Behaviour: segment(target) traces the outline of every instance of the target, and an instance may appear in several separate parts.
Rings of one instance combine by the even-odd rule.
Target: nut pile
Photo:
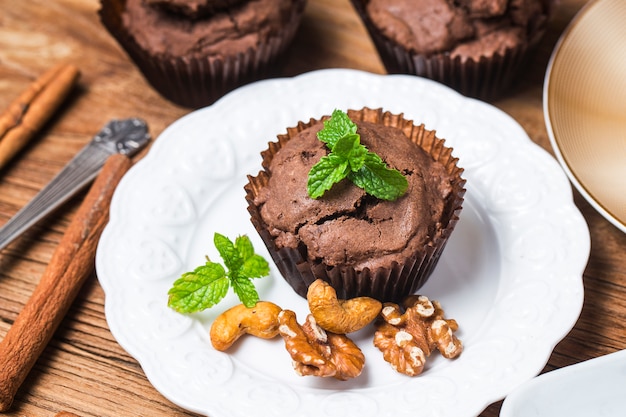
[[[368,297],[360,297],[348,300],[338,300],[334,289],[323,280],[317,280],[308,287],[307,299],[310,311],[303,324],[298,323],[295,313],[267,301],[258,302],[255,307],[248,308],[243,305],[238,305],[222,313],[213,323],[210,330],[210,340],[215,349],[225,352],[241,335],[248,334],[267,339],[280,335],[284,341],[286,349],[292,359],[293,367],[298,375],[309,375],[346,380],[360,376],[365,363],[365,357],[361,350],[347,335],[363,328],[371,323],[375,323],[374,345],[382,352],[384,358],[396,371],[411,376],[419,375],[423,370],[427,357],[436,350],[449,359],[458,357],[463,349],[462,342],[453,334],[459,327],[455,320],[445,318],[443,310],[438,302],[421,295],[413,295],[406,298],[401,306],[393,303],[383,303]]]

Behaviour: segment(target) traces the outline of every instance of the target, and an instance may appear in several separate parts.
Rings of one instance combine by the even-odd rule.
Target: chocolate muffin
[[[496,98],[507,90],[532,51],[544,34],[551,9],[550,0],[351,0],[364,22],[388,72],[413,74],[430,78],[448,85],[466,95],[482,98]]]
[[[155,6],[164,9],[164,11],[173,13],[176,15],[182,15],[192,19],[196,19],[204,17],[224,11],[226,11],[231,7],[243,2],[243,0],[144,0],[145,4],[151,7]]]
[[[101,0],[100,18],[104,25],[126,51],[152,86],[167,99],[182,106],[196,108],[211,104],[226,93],[244,84],[273,75],[271,71],[291,42],[300,22],[306,0],[144,0]]]
[[[368,296],[384,301],[398,301],[422,286],[430,275],[457,221],[463,200],[465,182],[461,177],[462,170],[451,155],[452,149],[444,146],[444,142],[421,125],[417,126],[400,115],[366,108],[347,113],[355,124],[362,144],[375,153],[390,167],[404,174],[408,183],[407,193],[393,201],[376,199],[346,179],[339,182],[318,199],[310,198],[307,189],[307,177],[312,166],[328,153],[327,146],[316,137],[323,126],[323,120],[312,120],[289,129],[263,152],[263,170],[255,177],[250,176],[245,189],[252,222],[262,238],[282,275],[298,294],[305,297],[309,284],[319,277],[331,284],[341,299]]]

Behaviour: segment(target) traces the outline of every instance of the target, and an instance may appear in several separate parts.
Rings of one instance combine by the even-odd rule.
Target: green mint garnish
[[[331,152],[322,158],[311,169],[308,176],[307,190],[310,197],[316,199],[320,197],[334,185],[345,178],[349,179],[357,186],[364,189],[367,193],[383,200],[395,200],[404,194],[409,186],[405,177],[397,170],[388,168],[379,156],[369,151],[361,144],[356,124],[341,110],[334,110],[330,119],[324,122],[324,128],[319,131],[317,137],[328,146]]]
[[[252,307],[259,301],[259,296],[251,279],[263,277],[269,275],[269,264],[262,256],[255,254],[253,246],[249,238],[245,235],[237,237],[234,243],[230,239],[218,233],[214,233],[214,244],[224,262],[224,266],[218,263],[212,262],[207,258],[207,264],[197,267],[194,271],[183,273],[181,277],[175,281],[172,287],[168,292],[168,306],[181,313],[191,313],[201,311],[216,305],[224,298],[231,286],[242,303],[248,307]]]

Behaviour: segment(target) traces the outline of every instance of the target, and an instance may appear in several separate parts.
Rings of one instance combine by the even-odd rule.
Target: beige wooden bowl
[[[544,87],[544,113],[549,136],[557,157],[575,187],[603,216],[621,230],[626,232],[626,0],[593,0],[580,11],[563,34],[554,51],[547,69]]]

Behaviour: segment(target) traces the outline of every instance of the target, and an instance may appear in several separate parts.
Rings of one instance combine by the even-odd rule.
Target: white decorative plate
[[[382,76],[353,70],[336,69],[313,72],[289,79],[266,80],[238,89],[211,106],[185,116],[163,131],[147,156],[124,177],[113,198],[110,221],[103,234],[96,257],[97,276],[106,293],[106,317],[116,340],[140,363],[152,384],[171,401],[189,410],[214,417],[261,416],[333,417],[406,416],[474,416],[541,371],[555,346],[574,326],[583,304],[582,274],[590,251],[589,229],[573,203],[569,181],[554,158],[533,143],[513,119],[490,105],[463,96],[435,82],[409,75]],[[460,358],[451,362],[434,353],[424,374],[413,379],[394,372],[373,345],[371,327],[353,336],[367,358],[363,375],[346,382],[296,375],[280,337],[270,341],[247,337],[239,340],[231,351],[223,353],[213,350],[206,333],[214,316],[237,302],[232,294],[214,310],[186,317],[167,308],[167,290],[181,273],[203,263],[205,254],[218,260],[211,238],[216,231],[231,237],[248,233],[259,253],[270,259],[260,238],[249,221],[243,189],[247,174],[256,174],[260,168],[260,152],[290,125],[331,113],[335,109],[357,109],[365,106],[388,110],[424,123],[453,147],[467,178],[467,194],[461,218],[431,279],[419,292],[440,301],[448,316],[457,319],[465,349]],[[296,311],[301,322],[307,311],[306,301],[295,294],[274,268],[270,277],[257,281],[261,298]]]
[[[540,416],[559,417],[623,417],[626,409],[626,397],[623,392],[626,385],[626,349],[545,373],[523,384],[512,392],[505,400],[502,407],[500,417],[536,417]]]

